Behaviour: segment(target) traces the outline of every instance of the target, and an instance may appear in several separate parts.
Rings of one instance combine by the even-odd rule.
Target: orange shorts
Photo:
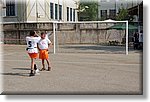
[[[37,58],[38,57],[38,53],[28,53],[31,59],[32,58]]]
[[[39,55],[39,59],[48,59],[48,51],[46,50],[40,50]]]

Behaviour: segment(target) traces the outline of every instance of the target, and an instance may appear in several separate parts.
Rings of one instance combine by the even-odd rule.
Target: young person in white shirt
[[[41,38],[41,37],[37,35],[35,31],[31,31],[29,36],[26,37],[27,49],[26,48],[28,55],[29,53],[29,55],[31,59],[31,71],[29,76],[34,76],[36,72],[37,68],[34,67],[36,67],[35,60],[38,56],[38,53],[37,44]]]
[[[46,60],[47,61],[48,69],[47,71],[50,71],[51,69],[51,64],[49,60],[48,51],[49,48],[52,44],[50,40],[46,37],[46,34],[42,32],[41,34],[41,38],[38,43],[39,55],[39,59],[43,60],[42,61],[42,66],[43,66],[41,70],[42,71],[47,70],[45,69],[45,65],[44,61]]]
[[[143,49],[143,30],[141,30],[139,34],[139,49]]]

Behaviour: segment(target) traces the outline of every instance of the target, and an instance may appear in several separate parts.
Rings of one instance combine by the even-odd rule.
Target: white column
[[[1,17],[5,17],[6,15],[6,0],[2,0],[1,9],[3,10],[0,11],[1,13]]]
[[[18,16],[18,10],[17,12],[18,8],[18,5],[17,0],[14,0],[15,6],[15,16]],[[20,23],[20,18],[19,21]]]
[[[56,25],[57,24],[53,23],[53,35],[54,33],[53,40],[54,38],[53,43],[54,43],[53,48],[53,52],[55,55],[56,51],[56,39],[55,34],[56,36],[55,28],[56,30]]]
[[[128,55],[128,21],[126,21],[126,55]]]

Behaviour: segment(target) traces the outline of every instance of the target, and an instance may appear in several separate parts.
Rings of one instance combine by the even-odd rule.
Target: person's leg
[[[34,64],[34,70],[37,70],[37,67],[35,63]]]
[[[134,51],[136,49],[135,45],[135,41],[133,44]]]
[[[46,59],[48,67],[48,71],[52,70],[51,69],[51,64],[49,60],[47,59]]]
[[[50,63],[48,59],[46,59],[48,67],[50,67]]]
[[[135,44],[135,48],[137,51],[138,47],[138,44],[136,42]]]
[[[31,69],[30,76],[34,76],[34,60],[35,59],[31,58]]]
[[[42,59],[42,65],[45,70],[45,68],[44,59]]]
[[[30,76],[34,76],[35,72],[34,74],[34,70],[35,70],[38,69],[34,67],[36,67],[36,66],[35,62],[34,62],[38,55],[38,53],[28,53],[31,59],[31,71]],[[35,68],[35,69],[34,69],[34,68]]]
[[[34,58],[31,58],[31,70],[34,70]]]
[[[51,62],[50,64],[49,57],[47,49],[46,51],[45,49],[44,56],[43,55],[44,59],[46,59],[48,67],[48,71],[50,71],[51,67]]]
[[[44,59],[42,59],[42,67],[41,71],[45,70],[45,66]]]

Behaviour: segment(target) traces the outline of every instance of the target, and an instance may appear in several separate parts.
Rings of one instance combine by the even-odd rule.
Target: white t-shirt
[[[26,37],[27,48],[28,48],[27,52],[30,53],[38,53],[37,44],[41,38],[42,37]]]
[[[48,35],[47,33],[45,38],[48,39]]]
[[[48,49],[48,45],[52,42],[48,39],[47,38],[43,39],[40,39],[38,43],[39,49],[43,50],[44,49]]]

